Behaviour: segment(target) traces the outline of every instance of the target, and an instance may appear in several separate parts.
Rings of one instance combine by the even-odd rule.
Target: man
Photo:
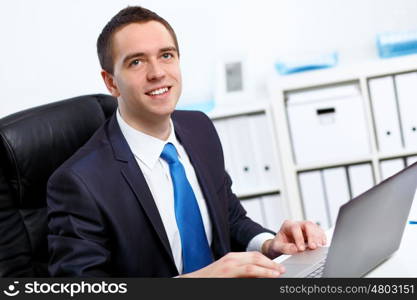
[[[156,14],[141,7],[128,7],[113,17],[100,34],[97,44],[98,54],[102,69],[101,74],[110,93],[118,99],[118,110],[79,151],[59,168],[50,179],[48,186],[48,205],[50,265],[49,269],[52,276],[220,277],[277,277],[286,270],[271,260],[282,253],[290,254],[310,248],[314,249],[326,243],[324,232],[312,222],[285,222],[276,235],[246,217],[246,213],[231,190],[231,180],[225,171],[222,150],[217,134],[210,120],[200,112],[174,111],[181,92],[181,74],[179,64],[179,47],[174,31],[168,23]]]

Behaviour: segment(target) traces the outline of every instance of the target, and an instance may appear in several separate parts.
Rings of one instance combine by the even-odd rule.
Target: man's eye
[[[131,61],[130,66],[136,66],[140,64],[140,60],[138,59],[134,59],[136,60]]]
[[[164,53],[162,56],[163,58],[168,59],[173,57],[174,56],[170,53]]]

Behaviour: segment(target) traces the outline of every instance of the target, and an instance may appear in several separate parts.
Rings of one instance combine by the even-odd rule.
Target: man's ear
[[[108,90],[111,94],[112,96],[116,97],[116,98],[120,96],[120,94],[114,79],[113,75],[104,70],[102,70],[101,73],[101,75]]]

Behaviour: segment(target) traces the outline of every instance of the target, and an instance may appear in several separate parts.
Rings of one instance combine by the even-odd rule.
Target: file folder
[[[384,180],[393,175],[401,170],[405,168],[404,160],[403,158],[400,158],[396,159],[384,160],[380,162],[381,179]]]
[[[407,73],[395,76],[395,80],[397,89],[398,100],[400,109],[400,113],[402,125],[403,135],[404,136],[405,148],[409,150],[413,150],[417,149],[417,81],[417,72],[413,72],[411,73]]]
[[[307,172],[303,172],[298,174],[299,183],[304,210],[305,218],[307,220],[309,220],[318,224],[324,229],[328,229],[330,226],[329,217],[327,213],[326,201],[323,188],[322,176],[320,171],[311,171]]]
[[[234,164],[234,171],[238,184],[236,190],[237,194],[244,194],[253,193],[258,190],[259,182],[259,176],[257,167],[255,163],[252,141],[250,140],[249,135],[250,129],[248,116],[247,115],[235,117],[229,119],[229,142]]]
[[[265,227],[266,227],[267,224],[266,224],[264,216],[261,201],[263,200],[260,198],[250,198],[252,199],[247,199],[241,200],[241,203],[247,213],[247,216],[252,219],[252,220]]]
[[[347,178],[346,169],[343,167],[338,167],[336,168],[330,168],[322,170],[323,176],[325,189],[325,193],[329,209],[330,217],[330,226],[334,226],[336,221],[337,215],[340,207],[344,204],[349,201],[350,197]]]
[[[348,176],[350,184],[351,198],[355,197],[366,191],[375,185],[373,173],[371,165],[367,163],[368,164],[364,164],[354,165],[348,166]]]
[[[275,194],[273,195],[267,195],[262,197],[262,201],[263,207],[266,223],[266,228],[278,232],[282,224],[287,217],[287,213],[285,212],[283,207],[281,198],[279,194]]]
[[[239,184],[236,173],[235,168],[234,158],[232,153],[232,149],[230,144],[229,133],[229,127],[230,119],[218,119],[213,122],[220,139],[222,146],[224,157],[225,164],[225,168],[227,172],[231,178],[233,183],[232,186],[232,190],[236,193],[239,188],[238,186]]]
[[[248,138],[251,140],[254,154],[255,165],[258,170],[259,177],[258,186],[260,190],[277,190],[282,186],[279,166],[276,151],[277,147],[273,142],[273,138],[271,129],[268,123],[267,114],[258,114],[249,116],[250,130]]]
[[[377,78],[369,80],[369,90],[372,103],[373,114],[375,121],[376,130],[378,143],[378,147],[381,152],[390,152],[401,151],[403,146],[401,137],[400,124],[398,114],[397,103],[395,93],[393,78],[392,76],[385,76],[387,77]]]

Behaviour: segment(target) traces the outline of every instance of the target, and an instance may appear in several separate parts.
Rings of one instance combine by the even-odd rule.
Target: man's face
[[[169,32],[161,23],[154,21],[144,23],[132,23],[122,28],[113,35],[113,50],[114,74],[111,75],[103,71],[102,74],[108,88],[112,95],[119,98],[119,106],[122,114],[128,121],[135,122],[145,121],[150,122],[156,122],[161,119],[165,120],[174,110],[181,92],[181,76],[178,53],[174,41]]]

